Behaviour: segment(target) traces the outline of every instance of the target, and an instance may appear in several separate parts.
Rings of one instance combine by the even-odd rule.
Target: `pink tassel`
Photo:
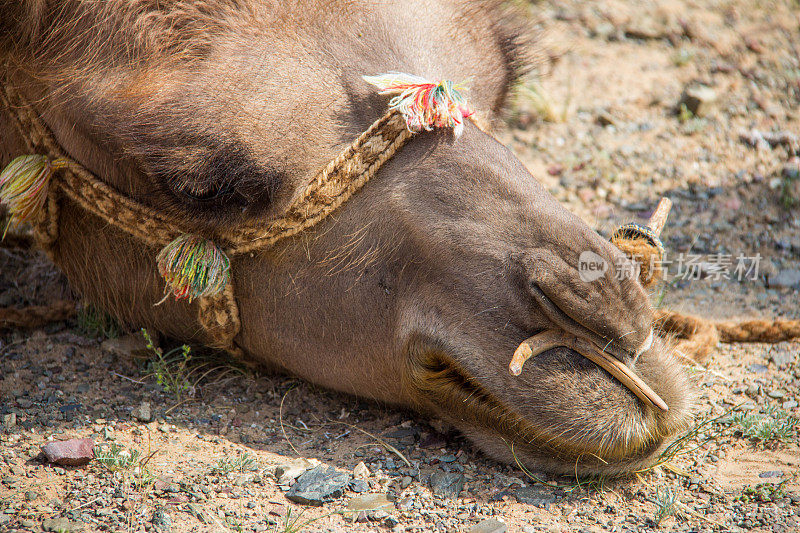
[[[436,128],[453,128],[454,136],[459,137],[463,131],[465,119],[473,114],[463,93],[469,89],[463,84],[455,84],[450,81],[429,82],[423,78],[401,73],[393,72],[376,76],[363,76],[364,80],[380,89],[380,94],[396,94],[389,102],[390,109],[399,111],[404,117],[409,130],[415,132]]]

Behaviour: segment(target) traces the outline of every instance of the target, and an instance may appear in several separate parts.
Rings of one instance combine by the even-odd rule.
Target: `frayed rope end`
[[[223,291],[229,282],[230,276],[230,261],[226,254],[213,242],[198,236],[186,234],[177,238],[163,248],[156,257],[159,272],[166,282],[165,293],[174,295],[178,299],[187,298],[191,301],[196,298],[218,294]]]
[[[66,161],[59,159],[52,160],[45,156],[39,155],[25,155],[15,158],[0,174],[0,203],[4,203],[9,207],[10,217],[3,234],[4,237],[9,227],[18,225],[23,222],[29,222],[40,212],[46,200],[49,182],[53,171],[66,165]]]
[[[450,81],[431,82],[421,77],[395,72],[373,76],[363,76],[364,80],[380,89],[380,94],[395,94],[389,103],[390,109],[399,111],[403,116],[410,131],[415,132],[437,128],[452,128],[455,136],[459,137],[463,131],[465,119],[473,114],[464,94],[468,89],[465,83],[457,84]]]

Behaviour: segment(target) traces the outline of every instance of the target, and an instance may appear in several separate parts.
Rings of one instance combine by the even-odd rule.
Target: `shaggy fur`
[[[301,376],[315,383],[388,403],[410,406],[449,420],[492,456],[511,461],[511,451],[530,464],[555,471],[622,472],[646,464],[688,415],[688,380],[661,343],[640,355],[634,367],[671,407],[667,414],[650,410],[601,370],[569,350],[553,350],[527,363],[521,377],[512,377],[506,368],[516,345],[531,334],[555,325],[539,302],[546,297],[565,317],[611,342],[623,352],[635,353],[650,331],[650,306],[638,282],[609,275],[591,284],[581,282],[576,271],[579,253],[589,249],[615,265],[628,259],[557,203],[502,145],[470,123],[457,143],[448,132],[418,134],[352,199],[321,225],[260,254],[235,259],[232,269],[243,327],[236,341],[253,360]],[[32,0],[0,2],[0,56],[10,67],[9,77],[33,100],[67,153],[122,192],[167,214],[200,233],[278,216],[313,175],[386,110],[386,102],[360,76],[396,70],[428,77],[471,81],[470,102],[489,121],[500,112],[512,84],[525,66],[524,35],[499,2],[422,1],[394,2],[271,2],[251,0]],[[155,272],[153,251],[65,202],[54,258],[78,291],[131,324],[153,328],[180,339],[203,342],[194,305],[172,301],[154,307],[164,287]],[[0,155],[4,164],[21,150],[19,136],[0,113]]]

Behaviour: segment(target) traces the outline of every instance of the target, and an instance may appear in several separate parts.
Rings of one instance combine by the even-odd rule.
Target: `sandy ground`
[[[475,531],[711,531],[800,531],[800,451],[796,418],[800,413],[800,341],[769,345],[721,345],[704,366],[690,369],[699,384],[697,435],[690,435],[666,465],[624,480],[531,479],[518,468],[490,462],[461,437],[432,420],[315,388],[292,378],[247,375],[207,359],[186,378],[191,385],[207,369],[210,375],[179,397],[158,384],[139,347],[66,322],[35,331],[2,331],[0,348],[0,530],[175,531]],[[528,80],[509,114],[509,128],[499,136],[558,198],[606,236],[621,222],[646,219],[662,194],[676,203],[664,239],[670,258],[669,283],[652,294],[662,305],[719,319],[758,317],[800,318],[800,183],[796,135],[800,132],[800,12],[795,2],[603,0],[589,5],[577,1],[543,2],[534,8],[545,29],[541,81]],[[35,303],[45,296],[68,294],[61,278],[34,253],[0,249],[0,306]],[[292,476],[279,477],[299,457],[314,459],[360,477],[323,507],[304,506],[286,499]],[[84,467],[51,467],[37,458],[41,443],[74,437],[91,437],[107,451],[112,443],[138,455],[127,468],[108,468],[96,460]],[[712,94],[695,115],[678,107],[684,88],[702,83]],[[731,416],[774,423],[765,440],[747,436],[746,422],[729,422]],[[349,506],[378,507],[366,494],[385,495],[390,502],[378,511],[346,512]],[[738,280],[734,270],[739,256],[759,269]],[[446,473],[461,492],[449,497],[437,482]],[[787,133],[788,143],[769,144],[775,133]],[[773,438],[784,423],[783,441]],[[680,269],[692,256],[695,267]]]

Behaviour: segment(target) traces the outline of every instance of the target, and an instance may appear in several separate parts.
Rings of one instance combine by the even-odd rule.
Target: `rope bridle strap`
[[[7,228],[26,221],[33,226],[35,240],[52,258],[59,235],[59,201],[67,200],[146,245],[161,249],[155,258],[158,271],[165,280],[165,296],[197,302],[197,321],[207,337],[205,343],[239,357],[244,354],[234,341],[242,326],[230,274],[231,257],[261,250],[318,224],[355,194],[417,131],[451,127],[457,138],[463,130],[465,120],[473,115],[463,94],[466,88],[447,81],[433,82],[396,72],[364,79],[392,97],[386,112],[314,177],[280,217],[265,224],[244,225],[213,235],[199,235],[184,230],[180,224],[154,209],[136,201],[103,182],[81,164],[71,159],[32,105],[15,88],[5,68],[6,79],[0,79],[0,102],[32,155],[17,156],[0,174],[0,202],[8,205],[11,216]],[[534,338],[526,340],[516,351],[510,367],[513,374],[521,372],[523,361],[550,344],[569,346],[607,370],[644,401],[664,410],[667,404],[623,364],[605,355],[601,349],[552,335],[532,348],[519,350]],[[660,277],[660,268],[647,266],[659,263],[664,248],[657,236],[669,210],[667,206],[662,219],[645,226],[629,224],[616,231],[611,241],[632,258],[641,262],[640,281],[647,287]],[[777,342],[800,335],[800,321],[754,321],[749,323],[711,326],[714,334],[703,336],[701,348],[711,349],[717,340]],[[707,321],[667,311],[658,317],[663,331],[681,331],[693,339]],[[36,309],[0,317],[0,321],[30,324],[56,316],[68,316],[69,309]],[[672,321],[674,328],[663,328]]]
[[[379,170],[417,131],[451,127],[456,136],[460,135],[465,120],[472,115],[463,92],[467,89],[447,81],[429,82],[421,78],[398,73],[364,78],[380,89],[381,94],[394,94],[387,111],[317,174],[280,217],[265,224],[241,225],[234,230],[207,237],[184,231],[178,223],[156,210],[132,199],[102,181],[78,162],[70,158],[35,109],[7,78],[2,82],[0,101],[32,154],[17,157],[0,174],[0,200],[9,206],[9,227],[26,221],[33,225],[36,241],[50,255],[59,236],[59,198],[66,198],[105,222],[147,245],[161,249],[156,258],[157,269],[164,279],[166,296],[197,301],[197,320],[209,338],[208,345],[240,355],[241,351],[233,342],[241,327],[230,271],[230,257],[264,249],[314,226],[326,218],[364,186]]]

